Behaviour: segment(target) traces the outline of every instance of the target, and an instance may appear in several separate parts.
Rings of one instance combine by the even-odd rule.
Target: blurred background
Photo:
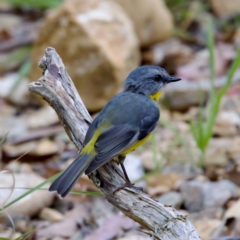
[[[161,111],[161,119],[156,129],[148,142],[127,157],[125,165],[132,180],[153,198],[164,204],[171,205],[189,218],[203,240],[240,240],[240,134],[240,54],[238,50],[240,42],[240,0],[87,0],[7,0],[0,2],[0,158],[1,162],[0,187],[0,239],[75,240],[148,240],[152,238],[141,232],[140,226],[123,215],[103,198],[87,176],[83,176],[74,187],[74,191],[62,200],[46,190],[52,176],[66,168],[77,155],[77,151],[66,135],[54,111],[46,102],[28,91],[28,83],[38,80],[43,74],[37,65],[47,46],[54,47],[62,59],[89,112],[95,117],[110,99],[119,92],[128,73],[140,65],[151,64],[163,67],[171,74],[180,77],[182,81],[166,87],[159,103]],[[38,185],[45,181],[46,185]]]

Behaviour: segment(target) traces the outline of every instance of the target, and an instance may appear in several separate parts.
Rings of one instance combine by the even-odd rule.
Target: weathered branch
[[[189,220],[184,216],[180,214],[170,206],[166,206],[152,199],[146,194],[136,190],[128,188],[118,191],[113,194],[114,190],[124,184],[124,179],[122,173],[114,161],[111,162],[98,169],[96,174],[89,176],[97,187],[102,191],[108,201],[132,219],[147,229],[156,239],[167,240],[173,239],[184,240],[200,239],[195,229]],[[81,149],[85,134],[92,120],[81,99],[74,85],[69,76],[61,59],[54,48],[49,47],[45,50],[45,54],[38,65],[43,69],[43,75],[38,82],[33,82],[29,84],[29,90],[38,94],[44,98],[55,110],[58,115],[60,120],[68,135],[78,149]]]

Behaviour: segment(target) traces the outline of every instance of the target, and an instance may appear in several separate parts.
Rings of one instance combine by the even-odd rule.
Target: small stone
[[[204,165],[207,166],[216,166],[223,167],[227,165],[228,161],[228,152],[232,144],[232,140],[231,139],[223,138],[216,138],[218,139],[212,138],[214,139],[211,139],[207,148],[204,158]]]
[[[148,187],[148,189],[147,187],[148,193],[151,197],[155,197],[168,192],[171,190],[169,187],[165,186],[157,186],[155,187]]]
[[[205,219],[204,221],[200,220],[195,222],[194,225],[199,235],[202,240],[207,240],[212,239],[214,233],[221,224],[222,221],[217,219],[213,219],[209,220],[210,219]]]
[[[240,0],[227,0],[229,1],[221,0],[209,0],[211,4],[213,10],[218,16],[222,18],[227,17],[234,14],[240,13]]]
[[[30,218],[29,217],[22,214],[14,213],[12,213],[10,217],[6,219],[6,226],[11,228],[13,223],[16,231],[19,232],[26,232],[30,230],[31,228]]]
[[[225,213],[224,215],[224,219],[233,218],[240,219],[240,210],[239,212],[240,206],[240,200],[239,200],[233,204]]]
[[[182,178],[187,179],[194,178],[202,173],[202,169],[196,167],[195,165],[178,163],[174,163],[174,164],[166,166],[163,170],[163,173],[169,174],[170,173],[175,173],[179,174]]]
[[[148,186],[153,187],[161,186],[165,186],[169,188],[170,189],[174,189],[175,186],[177,181],[181,179],[180,175],[176,173],[172,173],[166,174],[167,173],[163,173],[159,174],[153,174],[153,175],[148,177],[147,180]]]
[[[35,151],[33,150],[37,148],[37,141],[30,141],[26,142],[16,145],[6,142],[3,146],[2,148],[4,153],[9,157],[14,158],[16,158],[22,155],[30,152],[31,151]]]
[[[64,215],[57,211],[53,209],[49,208],[44,208],[44,210],[43,208],[39,214],[39,218],[43,220],[46,220],[50,222],[59,222],[64,220]]]
[[[222,207],[218,208],[214,208],[216,207],[204,210],[197,212],[191,213],[187,213],[188,217],[189,220],[194,224],[195,222],[200,220],[203,221],[206,219],[216,219],[221,220],[224,213],[224,209]]]
[[[36,148],[35,148],[29,153],[32,155],[39,156],[43,156],[55,154],[59,152],[60,151],[60,147],[59,144],[47,138],[42,138],[37,144]]]
[[[156,200],[163,204],[170,205],[174,207],[175,208],[180,208],[181,204],[182,206],[183,200],[182,196],[181,194],[177,192],[172,191],[167,193],[166,193],[157,198]]]
[[[10,32],[16,29],[19,25],[20,23],[21,25],[22,18],[19,16],[18,15],[9,13],[10,12],[4,13],[5,12],[1,13],[0,18],[0,31],[6,31]],[[2,9],[2,6],[1,7]]]
[[[59,123],[59,120],[57,115],[53,108],[49,106],[44,106],[46,107],[43,107],[37,111],[32,112],[24,117],[24,119],[26,122],[29,129],[34,129],[46,127],[51,125]]]
[[[130,180],[134,182],[142,178],[144,174],[144,171],[141,159],[140,157],[130,154],[129,153],[126,157],[125,162],[124,160],[124,165],[128,174]]]
[[[32,173],[33,171],[30,164],[24,163],[20,163],[16,161],[12,161],[14,162],[10,162],[7,166],[6,169],[10,170],[12,172],[28,173]]]
[[[1,206],[8,198],[6,205],[12,201],[16,199],[25,193],[30,189],[36,186],[45,181],[45,179],[41,177],[34,173],[14,173],[15,185],[13,185],[13,178],[12,174],[5,173],[0,175],[0,188],[7,188],[5,189],[1,189],[0,202]],[[33,216],[39,213],[41,209],[48,206],[52,204],[55,194],[47,191],[36,191],[32,193],[11,205],[7,208],[7,212],[11,215],[12,214],[20,214],[28,216]],[[45,187],[49,187],[49,184],[46,184]]]
[[[123,238],[119,238],[116,240],[150,240],[153,238],[146,236],[128,236]]]
[[[53,240],[66,240],[66,238],[61,237],[57,236],[52,239]]]
[[[157,168],[157,166],[160,166],[161,164],[162,155],[161,154],[157,152],[156,160],[154,159],[154,155],[153,151],[149,150],[147,150],[143,152],[141,156],[143,165],[146,170],[151,171]]]
[[[231,146],[228,151],[229,157],[235,161],[236,162],[240,161],[240,137],[235,137],[233,140],[232,144],[231,145]]]
[[[238,113],[231,111],[220,111],[217,117],[214,127],[213,133],[216,135],[223,136],[223,137],[232,136],[236,134],[237,132],[237,127],[239,127],[240,125],[240,117]]]
[[[0,79],[0,96],[6,99],[12,103],[19,106],[27,104],[29,100],[28,99],[29,93],[28,88],[28,84],[29,80],[25,78],[19,78],[19,74],[13,73],[12,74],[8,74]]]
[[[239,196],[239,190],[238,186],[228,180],[221,180],[217,182],[201,182],[194,180],[192,181],[182,181],[179,187],[180,193],[182,194],[184,201],[184,205],[186,209],[190,212],[194,212],[210,208],[217,207],[221,207],[230,199]]]

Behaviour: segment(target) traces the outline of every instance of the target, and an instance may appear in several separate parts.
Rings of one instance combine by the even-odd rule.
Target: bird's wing
[[[112,159],[113,157],[118,155],[126,149],[138,141],[146,137],[156,126],[158,121],[158,117],[145,116],[141,121],[139,128],[135,129],[126,124],[124,125],[113,126],[107,130],[102,133],[97,140],[95,144],[95,149],[97,153],[96,157],[93,160],[87,169],[85,173],[88,174],[95,170]]]
[[[94,119],[94,120],[88,129],[83,143],[83,147],[89,142],[94,134],[96,129],[97,129],[99,121],[98,117]]]
[[[158,122],[159,116],[158,114],[154,114],[150,116],[145,116],[141,121],[140,129],[139,140],[143,139],[144,138],[154,130]]]
[[[97,153],[97,155],[96,156],[87,169],[85,173],[89,174],[93,171],[109,161],[115,156],[118,155],[122,152],[127,148],[133,144],[138,140],[139,130],[131,128],[131,127],[126,124],[127,125],[123,125],[113,126],[107,130],[102,133],[97,140],[95,144],[95,149]]]

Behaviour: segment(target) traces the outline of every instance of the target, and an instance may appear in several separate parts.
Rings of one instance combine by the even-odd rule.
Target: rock
[[[188,218],[193,224],[198,221],[200,220],[203,221],[212,219],[216,219],[221,220],[225,210],[224,209],[220,207],[221,208],[214,208],[208,209],[201,211],[193,213],[188,213]]]
[[[228,150],[229,157],[235,161],[236,162],[240,162],[240,137],[238,136],[234,138],[230,147]]]
[[[232,136],[236,134],[237,132],[237,127],[239,127],[240,125],[240,118],[239,114],[233,111],[220,111],[216,119],[213,132],[215,135],[224,136],[222,137]]]
[[[147,178],[147,182],[150,187],[155,187],[160,185],[165,186],[166,186],[170,189],[174,189],[175,186],[177,181],[181,179],[180,178],[179,174],[175,173],[171,173],[167,174],[166,173],[162,173],[160,174],[154,174],[150,176]]]
[[[176,74],[178,77],[182,78],[182,81],[168,86],[164,92],[162,99],[163,104],[171,110],[182,111],[187,111],[190,107],[205,103],[207,101],[211,87],[209,81],[209,68],[208,57],[209,53],[206,51],[198,54],[200,59],[196,59],[188,64],[182,66],[177,69]],[[216,66],[216,71],[217,77],[214,82],[214,85],[217,89],[221,87],[226,83],[227,79],[225,74],[229,67],[229,65],[236,56],[236,52],[233,46],[229,44],[224,44],[220,43],[222,44],[218,44],[216,51],[216,59],[219,61],[215,64]],[[239,82],[240,71],[238,70],[233,78],[232,82],[235,83]],[[200,94],[199,89],[202,89]]]
[[[155,169],[159,166],[161,165],[161,161],[162,157],[161,153],[157,152],[157,155],[155,160],[154,158],[154,154],[152,150],[147,150],[143,152],[141,156],[142,160],[142,163],[145,169],[149,171],[151,171]]]
[[[167,157],[170,163],[173,163],[177,161],[181,162],[185,162],[190,161],[193,163],[197,163],[199,161],[201,154],[201,153],[198,147],[196,146],[191,146],[186,140],[186,146],[188,146],[189,147],[185,147],[184,145],[180,147],[171,147],[171,151],[168,152]]]
[[[59,144],[47,138],[42,138],[42,139],[38,141],[36,148],[29,152],[30,155],[41,156],[51,155],[55,154],[59,152],[61,152],[61,148]]]
[[[71,0],[67,0],[62,6],[57,9],[51,11],[47,16],[37,39],[34,45],[32,57],[33,62],[33,66],[31,74],[31,79],[38,79],[41,75],[36,64],[42,56],[46,47],[50,46],[54,47],[63,60],[68,72],[72,79],[84,102],[89,111],[93,112],[99,111],[112,97],[118,93],[123,82],[131,70],[137,67],[140,62],[140,55],[138,39],[136,35],[131,21],[122,8],[116,2],[104,0],[103,1],[93,0],[85,1]]]
[[[52,239],[53,240],[66,240],[66,238],[61,237],[57,236]]]
[[[46,220],[50,222],[59,222],[64,220],[64,215],[59,212],[53,209],[49,208],[43,208],[39,214],[39,218],[43,220]]]
[[[33,171],[31,165],[27,163],[20,163],[17,161],[13,161],[9,163],[6,167],[6,169],[14,173],[32,173]]]
[[[79,204],[65,214],[65,217],[63,221],[59,222],[54,222],[50,224],[49,223],[45,224],[45,226],[38,227],[36,231],[36,239],[52,239],[55,237],[62,237],[66,239],[69,239],[76,234],[78,230],[77,225],[77,221],[79,221],[79,219],[86,219],[86,221],[90,221],[89,218],[89,213],[90,209],[85,205],[87,204]]]
[[[29,100],[28,97],[29,96],[28,85],[29,80],[26,78],[20,77],[19,74],[15,73],[10,73],[12,74],[8,74],[1,78],[0,79],[0,97],[2,97],[6,99],[10,102],[13,103],[18,106],[25,105],[27,104]]]
[[[231,198],[239,196],[239,190],[237,186],[228,180],[221,180],[217,182],[202,182],[193,180],[191,181],[183,181],[179,186],[180,193],[182,194],[184,201],[184,205],[186,209],[190,212],[194,212],[199,211],[210,208],[217,207],[221,207]]]
[[[218,166],[223,167],[227,165],[228,161],[228,151],[230,148],[232,144],[232,140],[231,139],[223,138],[212,138],[209,143],[208,148],[207,146],[206,152],[204,158],[204,165],[207,166]]]
[[[199,51],[195,54],[193,59],[188,63],[177,68],[176,74],[181,78],[190,80],[194,81],[198,81],[203,79],[207,79],[208,80],[208,84],[210,85],[209,80],[210,76],[209,59],[209,53],[208,49],[204,49],[200,51]],[[215,67],[214,69],[216,77],[224,76],[229,67],[229,64],[233,61],[236,56],[236,52],[234,46],[231,44],[224,43],[222,42],[218,42],[215,47],[214,52],[215,63]]]
[[[20,214],[16,214],[12,213],[11,216],[11,218],[8,218],[6,222],[6,226],[11,228],[14,223],[15,230],[18,232],[26,232],[30,230],[31,230],[31,219],[27,216]]]
[[[172,173],[176,173],[182,177],[182,178],[186,179],[190,179],[194,178],[202,173],[202,169],[196,167],[195,165],[178,163],[174,163],[174,164],[166,166],[163,170],[162,173],[168,174]]]
[[[230,91],[231,89],[228,91],[228,95],[225,95],[222,99],[220,106],[220,111],[227,111],[234,112],[240,114],[240,106],[239,101],[240,103],[240,97],[238,93],[238,92],[233,91],[233,93]],[[233,87],[237,86],[235,85],[236,86],[231,86]],[[229,95],[230,94],[232,95]]]
[[[12,229],[7,229],[9,230],[3,231],[1,228],[1,238],[4,239],[21,239],[22,234],[18,232],[13,232]]]
[[[177,192],[172,191],[167,193],[166,193],[157,198],[156,200],[163,204],[170,205],[174,207],[175,208],[180,208],[181,204],[182,206],[183,200],[182,196],[181,194]]]
[[[206,101],[208,97],[208,88],[209,82],[201,81],[201,83],[197,83],[189,81],[184,79],[184,81],[170,85],[166,88],[162,97],[162,102],[165,107],[171,110],[178,111],[184,111],[188,110],[191,106],[196,106]],[[202,90],[202,93],[200,97],[199,92],[199,88],[203,89]],[[199,85],[199,84],[204,86],[205,87],[199,87]]]
[[[199,235],[202,240],[205,240],[214,239],[212,238],[214,234],[217,229],[221,224],[221,220],[215,219],[213,219],[209,220],[207,219],[203,221],[201,220],[195,222],[194,226],[196,229]]]
[[[49,106],[46,106],[42,108],[28,114],[27,114],[23,117],[26,122],[29,129],[34,129],[46,127],[52,125],[59,123],[59,120],[57,115],[53,108]]]
[[[151,197],[155,197],[168,192],[172,189],[169,189],[169,187],[162,185],[158,185],[160,186],[152,187],[148,187],[148,193]]]
[[[0,16],[0,31],[3,31],[10,32],[16,28],[17,27],[18,27],[22,20],[18,15],[9,13],[2,13]]]
[[[15,145],[10,143],[5,143],[3,146],[3,150],[6,155],[11,158],[18,157],[21,155],[26,154],[26,153],[31,156],[43,156],[52,155],[61,152],[63,146],[60,146],[63,144],[55,142],[47,138],[42,138],[41,140],[37,141],[30,141],[23,143]]]
[[[135,235],[137,236],[133,235],[135,236],[129,236],[121,238],[116,239],[119,240],[151,240],[152,238],[147,236],[143,236]]]
[[[225,17],[238,13],[240,13],[240,0],[227,0],[229,1],[221,0],[210,0],[211,5],[214,12],[217,16],[222,18]]]
[[[119,4],[120,4],[129,17],[133,22],[134,27],[140,41],[140,45],[143,47],[147,47],[155,43],[168,39],[172,34],[174,25],[173,20],[172,14],[166,6],[163,0],[151,0],[147,1],[143,0],[114,0]]]
[[[15,183],[14,188],[12,194],[11,193],[13,186],[13,179],[12,175],[8,173],[0,174],[1,181],[0,179],[0,188],[10,188],[8,189],[2,189],[0,197],[0,203],[6,205],[12,201],[16,199],[28,191],[28,189],[32,188],[43,182],[45,179],[33,173],[14,173]],[[32,216],[37,214],[42,208],[47,207],[52,204],[55,194],[47,191],[35,191],[8,207],[6,210],[9,214],[22,214],[28,216]],[[46,187],[50,186],[46,183]],[[22,189],[26,187],[27,189]],[[10,193],[12,195],[9,197]],[[7,200],[7,203],[4,202]]]
[[[4,144],[2,148],[4,153],[7,156],[11,158],[15,158],[27,153],[37,148],[38,144],[37,143],[39,142],[35,141],[29,141],[21,144],[15,145],[14,145],[8,142]]]
[[[240,220],[240,210],[239,212],[240,206],[240,200],[239,200],[236,202],[225,212],[224,217],[225,220],[229,218],[235,218]]]
[[[129,153],[126,157],[125,162],[124,160],[124,165],[128,174],[130,180],[134,182],[142,178],[144,174],[144,171],[141,159],[137,156],[130,154]]]
[[[236,46],[239,46],[240,44],[240,28],[238,27],[235,32],[233,37],[233,41]]]
[[[103,239],[101,240],[113,239],[117,237],[119,233],[120,232],[125,230],[126,231],[136,227],[136,222],[135,222],[131,219],[125,216],[120,216],[116,215],[106,220],[101,226],[90,233],[90,234],[83,238],[83,240],[90,240]]]
[[[7,139],[18,136],[18,135],[22,135],[26,134],[27,128],[28,127],[24,121],[20,118],[15,116],[16,117],[9,116],[9,114],[5,114],[3,109],[0,108],[0,127],[1,125],[0,132],[0,138],[2,138],[8,133]],[[3,108],[5,108],[4,106]]]
[[[193,49],[188,46],[178,39],[176,38],[172,38],[162,43],[158,43],[145,50],[143,50],[142,55],[143,62],[148,64],[161,65],[163,62],[165,67],[169,72],[175,72],[176,68],[182,65],[187,63],[192,59],[193,55]]]

